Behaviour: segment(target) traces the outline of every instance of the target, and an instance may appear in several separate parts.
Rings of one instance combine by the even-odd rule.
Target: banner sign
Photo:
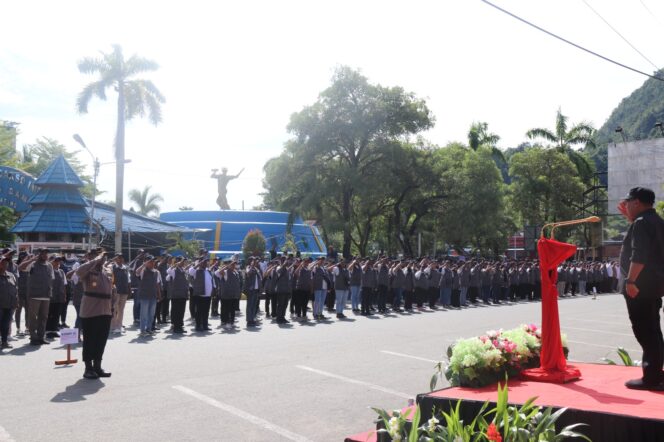
[[[29,199],[33,196],[34,190],[34,184],[35,178],[23,171],[5,166],[0,166],[0,205],[6,206],[18,212],[26,212],[31,207],[28,203]]]

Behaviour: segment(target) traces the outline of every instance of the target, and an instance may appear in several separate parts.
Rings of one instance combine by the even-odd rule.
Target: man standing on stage
[[[663,307],[661,297],[664,293],[664,251],[662,247],[664,240],[664,220],[658,216],[653,207],[655,195],[651,189],[636,187],[630,190],[628,195],[618,204],[618,209],[631,223],[623,242],[620,259],[621,275],[624,280],[622,292],[625,296],[629,316],[635,337],[643,349],[642,378],[630,380],[625,383],[628,389],[664,391],[664,374],[662,370],[664,363],[664,341],[660,324],[659,310]]]

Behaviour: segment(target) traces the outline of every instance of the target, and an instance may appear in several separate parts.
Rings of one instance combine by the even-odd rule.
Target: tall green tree
[[[106,101],[106,92],[109,88],[117,93],[117,121],[115,141],[116,176],[115,245],[116,250],[121,250],[122,244],[122,221],[125,148],[125,122],[137,117],[143,117],[147,114],[150,122],[156,125],[162,121],[162,115],[161,104],[165,103],[165,98],[157,88],[150,80],[134,78],[138,74],[158,70],[158,64],[151,60],[135,55],[125,59],[121,46],[114,44],[112,52],[101,52],[101,57],[94,58],[90,57],[83,58],[78,64],[79,71],[85,74],[97,74],[99,79],[87,85],[80,93],[77,99],[77,108],[80,113],[87,113],[89,103],[94,96]]]
[[[0,120],[0,165],[14,167],[16,164],[18,159],[15,146],[16,138],[16,129],[13,127]]]
[[[454,144],[437,151],[435,164],[446,196],[442,202],[436,217],[435,231],[443,241],[450,246],[459,249],[470,247],[477,253],[490,254],[498,254],[504,251],[508,234],[512,229],[513,225],[505,210],[506,189],[499,170],[496,165],[490,151],[486,149],[471,150]]]
[[[553,130],[542,128],[534,128],[527,131],[526,136],[533,140],[542,139],[552,144],[553,147],[564,154],[574,163],[579,175],[584,183],[589,183],[594,173],[594,168],[592,162],[581,152],[574,150],[574,147],[580,145],[584,147],[595,147],[593,137],[595,130],[589,123],[583,122],[572,125],[568,124],[568,117],[562,114],[560,107],[556,115],[555,125]]]
[[[383,160],[387,146],[394,141],[430,128],[434,120],[424,101],[398,87],[386,87],[372,84],[359,72],[347,67],[341,67],[336,70],[332,79],[332,85],[322,92],[315,103],[292,115],[288,129],[294,136],[287,146],[284,158],[266,165],[266,186],[268,195],[277,191],[280,178],[273,183],[275,166],[281,166],[296,176],[295,185],[305,185],[299,191],[291,186],[280,187],[281,195],[271,195],[268,199],[296,203],[290,208],[315,214],[335,213],[333,222],[341,223],[343,232],[342,251],[344,256],[350,256],[353,242],[353,229],[357,224],[355,216],[362,208],[354,206],[358,192],[366,182],[368,172],[373,164]],[[334,201],[326,209],[324,200],[313,201],[303,193],[323,191],[326,199]],[[296,164],[284,165],[288,155],[295,160]],[[373,177],[379,180],[385,177]]]
[[[436,210],[440,208],[443,200],[450,195],[441,181],[442,175],[440,165],[436,160],[436,148],[428,147],[422,145],[398,144],[393,150],[385,164],[388,169],[384,175],[392,177],[388,180],[381,181],[379,185],[389,190],[391,198],[389,202],[390,212],[388,216],[388,224],[387,235],[391,235],[406,256],[416,256],[416,250],[415,246],[417,234],[422,232],[423,224],[436,214]]]
[[[159,202],[163,202],[163,197],[157,193],[150,193],[152,187],[148,185],[141,190],[137,189],[131,189],[128,194],[130,201],[136,205],[136,212],[142,215],[149,216],[152,214],[158,215],[160,208]]]
[[[526,224],[536,225],[576,218],[582,202],[584,188],[575,165],[566,154],[555,149],[544,149],[535,147],[516,154],[510,159],[510,173],[512,180],[510,187],[510,205],[519,222]]]

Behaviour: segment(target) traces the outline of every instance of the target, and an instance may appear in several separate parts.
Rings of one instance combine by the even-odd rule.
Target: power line
[[[664,78],[641,71],[602,55],[568,40],[534,24],[486,0],[480,0],[484,3],[534,28],[581,50],[611,63],[645,76],[664,82]]]
[[[659,22],[661,23],[661,21],[655,15],[652,11],[645,3],[643,0],[640,0],[640,2],[644,9],[655,19]]]
[[[657,72],[660,69],[647,57],[640,51],[629,41],[615,28],[597,11],[586,1],[588,0],[582,0],[585,5],[596,15],[612,30],[624,41],[633,49],[643,58],[654,67]]]

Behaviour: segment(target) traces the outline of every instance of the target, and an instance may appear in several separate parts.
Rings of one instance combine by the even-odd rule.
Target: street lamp
[[[91,152],[82,139],[79,134],[74,134],[73,139],[78,143],[91,155],[93,162],[93,193],[91,206],[90,219],[90,223],[88,235],[88,251],[91,250],[91,243],[95,209],[96,189],[96,183],[100,165],[98,158]]]
[[[621,126],[618,126],[615,130],[616,133],[620,133],[622,137],[623,141],[623,142],[627,142],[626,134]]]
[[[92,234],[95,210],[96,190],[96,184],[99,173],[100,166],[105,165],[117,163],[115,161],[111,162],[100,163],[98,159],[89,149],[79,134],[74,134],[73,139],[79,144],[91,155],[93,162],[93,169],[94,173],[93,178],[93,193],[91,205],[90,218],[90,226],[88,234],[88,250],[91,250],[92,242]],[[130,163],[132,159],[124,159],[123,164]]]

